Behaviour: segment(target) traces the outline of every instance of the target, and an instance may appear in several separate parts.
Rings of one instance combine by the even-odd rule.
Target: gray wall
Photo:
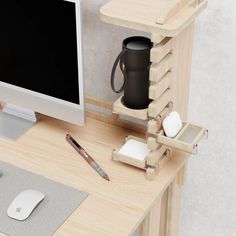
[[[101,6],[105,4],[109,0],[83,0],[84,34],[84,38],[85,80],[85,93],[86,95],[112,102],[118,97],[110,88],[110,77],[111,69],[116,58],[120,52],[122,48],[122,41],[127,37],[137,35],[146,35],[141,32],[134,31],[127,29],[103,23],[99,18],[99,10]],[[121,71],[117,70],[117,86],[119,87],[122,81]]]
[[[225,1],[219,0],[210,0],[208,9],[200,16],[196,23],[194,51],[190,101],[189,119],[193,121],[204,125],[209,128],[210,134],[209,139],[200,145],[198,156],[190,158],[188,169],[187,183],[184,190],[182,205],[180,236],[236,236],[236,128],[236,0],[230,0]]]
[[[211,0],[207,11],[198,18],[196,25],[190,100],[189,120],[204,125],[209,128],[210,132],[209,140],[201,142],[198,155],[190,158],[187,180],[183,195],[180,230],[180,236],[232,236],[236,235],[236,140],[236,67],[236,0]],[[98,98],[113,101],[116,96],[111,92],[109,78],[112,65],[121,48],[121,40],[129,35],[140,34],[126,29],[104,24],[100,22],[98,14],[99,7],[108,0],[85,0],[84,4],[85,76],[86,95],[92,95]]]

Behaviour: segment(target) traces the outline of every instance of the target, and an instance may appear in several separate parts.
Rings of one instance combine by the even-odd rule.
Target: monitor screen
[[[79,93],[77,47],[76,28],[76,14],[75,3],[61,0],[1,0],[0,6],[0,81],[34,91],[80,105]]]

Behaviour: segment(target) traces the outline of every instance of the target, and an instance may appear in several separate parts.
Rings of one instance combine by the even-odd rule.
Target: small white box
[[[131,157],[131,158],[142,161],[146,158],[149,152],[148,147],[147,149],[147,144],[133,139],[129,139],[121,148],[118,152],[118,154],[119,154]]]

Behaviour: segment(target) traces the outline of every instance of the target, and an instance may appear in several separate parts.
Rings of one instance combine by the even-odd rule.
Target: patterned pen
[[[110,181],[110,180],[108,176],[95,161],[79,144],[73,139],[71,135],[67,134],[66,137],[66,139],[71,145],[85,160],[99,175],[105,179],[105,180]]]

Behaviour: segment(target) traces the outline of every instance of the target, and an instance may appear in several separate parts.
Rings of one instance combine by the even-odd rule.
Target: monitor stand
[[[4,108],[0,112],[0,137],[3,137],[12,140],[16,140],[29,129],[38,121],[34,112],[12,104],[5,104]]]

